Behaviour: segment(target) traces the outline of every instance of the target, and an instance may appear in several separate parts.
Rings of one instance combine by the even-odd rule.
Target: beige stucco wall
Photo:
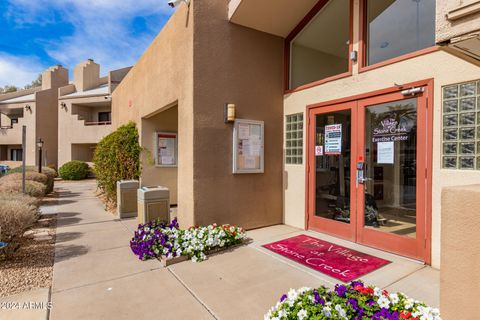
[[[186,5],[179,6],[176,11],[154,41],[112,94],[112,120],[115,128],[130,121],[134,121],[142,134],[140,138],[142,146],[152,140],[153,132],[149,133],[142,128],[142,118],[147,118],[174,105],[178,105],[178,123],[182,123],[178,130],[178,145],[179,149],[178,172],[178,216],[182,226],[187,227],[194,224],[193,213],[193,79],[193,3],[189,11]],[[151,163],[142,162],[144,172],[148,172],[148,178],[154,181],[161,179],[162,170],[153,168]],[[142,184],[147,175],[143,174],[141,179]]]
[[[474,320],[478,319],[478,287],[480,280],[479,268],[480,264],[480,222],[480,184],[467,186],[444,188],[442,195],[442,234],[441,238],[442,244],[442,266],[440,274],[440,305],[443,319],[457,319]]]
[[[447,14],[454,9],[469,5],[474,6],[480,6],[480,1],[476,0],[436,0],[436,39],[437,43],[449,40],[455,37],[461,36],[473,32],[480,32],[480,12],[474,12],[471,14],[455,20],[450,20],[447,18]]]
[[[282,223],[282,131],[283,53],[283,39],[234,24],[228,22],[228,9],[225,1],[211,1],[194,2],[194,20],[195,24],[194,47],[194,169],[195,224],[205,224],[214,222],[236,224],[251,228]],[[236,117],[242,119],[263,120],[265,124],[265,174],[232,175],[232,125],[223,123],[224,112],[223,107],[226,102],[236,103]]]
[[[142,119],[141,131],[142,147],[151,152],[143,152],[142,157],[142,164],[144,162],[142,178],[142,184],[148,186],[159,185],[168,187],[170,192],[170,204],[178,204],[178,192],[177,188],[178,176],[178,167],[161,167],[154,165],[156,149],[155,148],[155,132],[163,132],[178,133],[178,108],[176,105],[150,117]]]
[[[106,95],[97,96],[78,98],[72,98],[68,99],[62,98],[57,102],[58,124],[58,163],[59,167],[65,163],[72,160],[80,160],[72,150],[72,144],[96,144],[103,138],[114,130],[112,125],[85,125],[85,121],[97,122],[98,112],[111,110],[110,103]],[[100,103],[103,105],[86,107],[85,104]],[[78,115],[83,115],[85,120],[80,120]],[[66,104],[66,108],[61,107],[62,102]],[[84,113],[80,112],[84,109]]]

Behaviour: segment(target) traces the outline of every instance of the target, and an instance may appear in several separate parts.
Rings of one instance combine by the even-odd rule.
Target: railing
[[[86,127],[87,126],[100,125],[111,125],[111,121],[103,121],[101,122],[85,122]]]

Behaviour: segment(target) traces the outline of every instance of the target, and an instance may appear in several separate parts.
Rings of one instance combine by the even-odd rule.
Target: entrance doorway
[[[308,141],[308,173],[307,228],[330,234],[352,241],[427,262],[430,261],[429,200],[430,157],[431,117],[428,111],[427,87],[418,87],[423,88],[413,95],[397,90],[392,92],[329,105],[316,106],[309,108]]]

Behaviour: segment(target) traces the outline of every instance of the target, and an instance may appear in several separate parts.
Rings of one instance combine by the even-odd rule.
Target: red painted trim
[[[285,39],[284,46],[284,87],[285,93],[291,93],[309,88],[328,82],[340,79],[352,75],[352,71],[353,65],[351,60],[347,57],[349,62],[348,71],[339,75],[337,75],[318,80],[312,83],[303,85],[297,88],[290,88],[290,50],[292,41],[319,12],[328,2],[334,0],[319,0],[315,5],[300,22],[290,33]],[[353,0],[350,0],[350,28],[349,51],[350,53],[353,48],[353,23],[354,19],[353,8]]]
[[[437,46],[433,46],[431,47],[426,48],[413,52],[409,53],[390,59],[371,65],[367,66],[360,66],[359,69],[359,73],[361,73],[379,68],[383,67],[403,61],[424,55],[434,52],[439,51],[441,47]],[[366,56],[365,54],[362,56]]]
[[[416,51],[412,52],[396,57],[383,61],[370,65],[367,64],[367,39],[368,35],[367,30],[367,0],[360,0],[360,12],[359,17],[360,17],[359,40],[359,68],[358,72],[361,73],[379,68],[396,63],[417,57],[423,55],[438,51],[440,50],[440,47],[435,45],[431,47],[426,48]]]

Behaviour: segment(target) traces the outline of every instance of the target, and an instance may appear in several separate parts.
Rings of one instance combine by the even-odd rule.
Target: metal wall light
[[[61,109],[63,109],[67,110],[67,107],[65,102],[61,102]]]
[[[232,103],[226,103],[224,107],[224,122],[227,123],[231,123],[235,121],[236,105]]]
[[[26,105],[25,108],[26,111],[28,111],[32,112],[31,106],[30,105]]]

